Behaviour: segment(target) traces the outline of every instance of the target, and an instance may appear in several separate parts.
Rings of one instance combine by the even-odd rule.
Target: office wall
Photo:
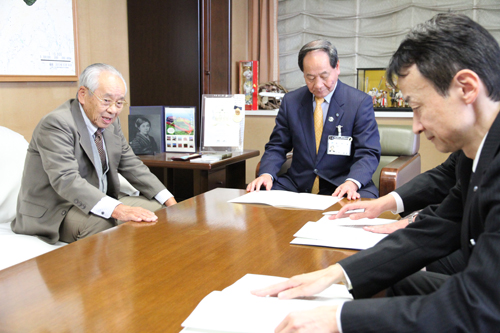
[[[129,79],[129,73],[126,0],[78,0],[77,7],[79,54],[80,70],[95,62],[105,62],[113,65],[121,71],[128,83]],[[0,124],[22,134],[29,141],[35,126],[43,116],[70,98],[74,98],[78,87],[77,82],[0,82]],[[237,93],[238,77],[238,60],[248,60],[248,0],[234,0],[232,4],[232,92]],[[245,149],[258,149],[263,153],[265,145],[274,126],[274,117],[262,116],[246,117],[245,144]],[[421,142],[422,166],[423,171],[430,169],[445,160],[447,154],[442,154],[436,151],[432,144],[422,137]],[[260,157],[247,160],[247,172],[246,177],[247,183],[253,179],[256,165]],[[128,136],[127,118],[128,112],[124,111],[120,116],[124,132]],[[410,124],[411,120],[399,119],[381,119],[379,123],[405,123]],[[134,99],[131,95],[127,100]]]
[[[109,63],[121,71],[128,83],[129,78],[126,0],[77,0],[77,11],[79,59],[80,71],[92,63],[99,62]],[[36,125],[43,116],[67,100],[75,97],[78,87],[77,82],[0,82],[0,125],[11,129],[21,134],[29,141]],[[126,123],[128,111],[119,116],[127,136],[128,130]]]

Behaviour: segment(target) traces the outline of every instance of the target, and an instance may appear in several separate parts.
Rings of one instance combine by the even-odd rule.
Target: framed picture
[[[192,106],[188,107],[180,106],[176,107],[172,106],[165,106],[164,109],[165,133],[165,152],[196,152],[196,132],[195,123],[196,107]]]
[[[258,61],[239,61],[239,78],[240,82],[239,93],[245,95],[245,110],[258,110]]]
[[[129,144],[136,155],[153,155],[162,151],[161,150],[162,138],[164,134],[162,130],[162,114],[131,114],[128,116],[129,120]]]
[[[412,110],[404,100],[401,92],[398,86],[393,87],[388,84],[385,77],[386,68],[357,68],[357,89],[358,89],[366,93],[372,97],[373,106],[375,111],[405,111],[412,112]]]

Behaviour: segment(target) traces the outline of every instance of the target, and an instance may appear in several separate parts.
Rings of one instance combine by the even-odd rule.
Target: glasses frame
[[[90,89],[91,88],[86,87],[89,92],[95,97],[97,98],[101,105],[107,109],[111,108],[114,105],[117,110],[121,110],[125,108],[127,104],[128,104],[126,100],[108,102],[104,100],[95,94],[95,92]],[[120,102],[124,103],[120,106],[116,103],[119,103]]]

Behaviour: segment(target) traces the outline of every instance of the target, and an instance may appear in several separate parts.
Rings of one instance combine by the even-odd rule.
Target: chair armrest
[[[379,193],[380,197],[384,196],[412,179],[413,178],[421,173],[421,158],[419,153],[411,156],[401,156],[388,164],[381,170],[380,176]]]

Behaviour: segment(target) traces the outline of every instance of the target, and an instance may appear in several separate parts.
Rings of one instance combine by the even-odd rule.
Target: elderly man
[[[259,295],[278,294],[282,299],[315,294],[333,283],[344,281],[356,299],[339,307],[321,307],[308,312],[291,313],[277,328],[277,332],[341,331],[350,332],[496,332],[500,326],[500,277],[498,273],[500,262],[500,158],[500,48],[493,36],[485,29],[464,15],[448,13],[439,14],[429,21],[414,28],[405,38],[392,58],[386,76],[391,81],[396,74],[406,100],[414,110],[413,128],[416,133],[424,133],[440,152],[464,151],[456,163],[457,183],[440,205],[424,209],[415,223],[391,234],[374,247],[347,258],[323,270],[294,277],[284,283],[254,292]],[[422,271],[422,267],[457,250],[461,250],[466,264],[465,269],[451,276]],[[387,288],[393,297],[361,300]],[[364,203],[353,203],[350,208],[364,208]]]
[[[285,95],[276,118],[276,125],[267,144],[260,165],[260,176],[248,185],[247,191],[260,190],[262,185],[268,190],[272,189],[333,195],[341,197],[346,195],[348,199],[356,199],[360,197],[373,198],[378,197],[378,191],[371,179],[379,163],[380,155],[380,141],[377,124],[375,120],[373,106],[370,96],[341,82],[338,78],[340,72],[337,51],[329,41],[317,40],[304,45],[299,53],[298,62],[307,86],[298,89]],[[293,157],[291,165],[286,174],[279,176],[277,174],[286,159],[286,154],[293,149]]]
[[[50,113],[43,117],[35,129],[27,153],[21,188],[19,193],[16,219],[12,224],[12,230],[17,233],[35,235],[49,243],[58,241],[71,242],[91,235],[126,221],[153,222],[158,219],[153,212],[165,205],[169,206],[177,203],[172,195],[164,186],[134,154],[123,134],[119,123],[118,116],[125,106],[126,84],[121,74],[114,67],[104,64],[93,64],[85,69],[81,75],[77,99],[71,99]],[[118,173],[122,174],[143,196],[119,198],[120,188]]]

